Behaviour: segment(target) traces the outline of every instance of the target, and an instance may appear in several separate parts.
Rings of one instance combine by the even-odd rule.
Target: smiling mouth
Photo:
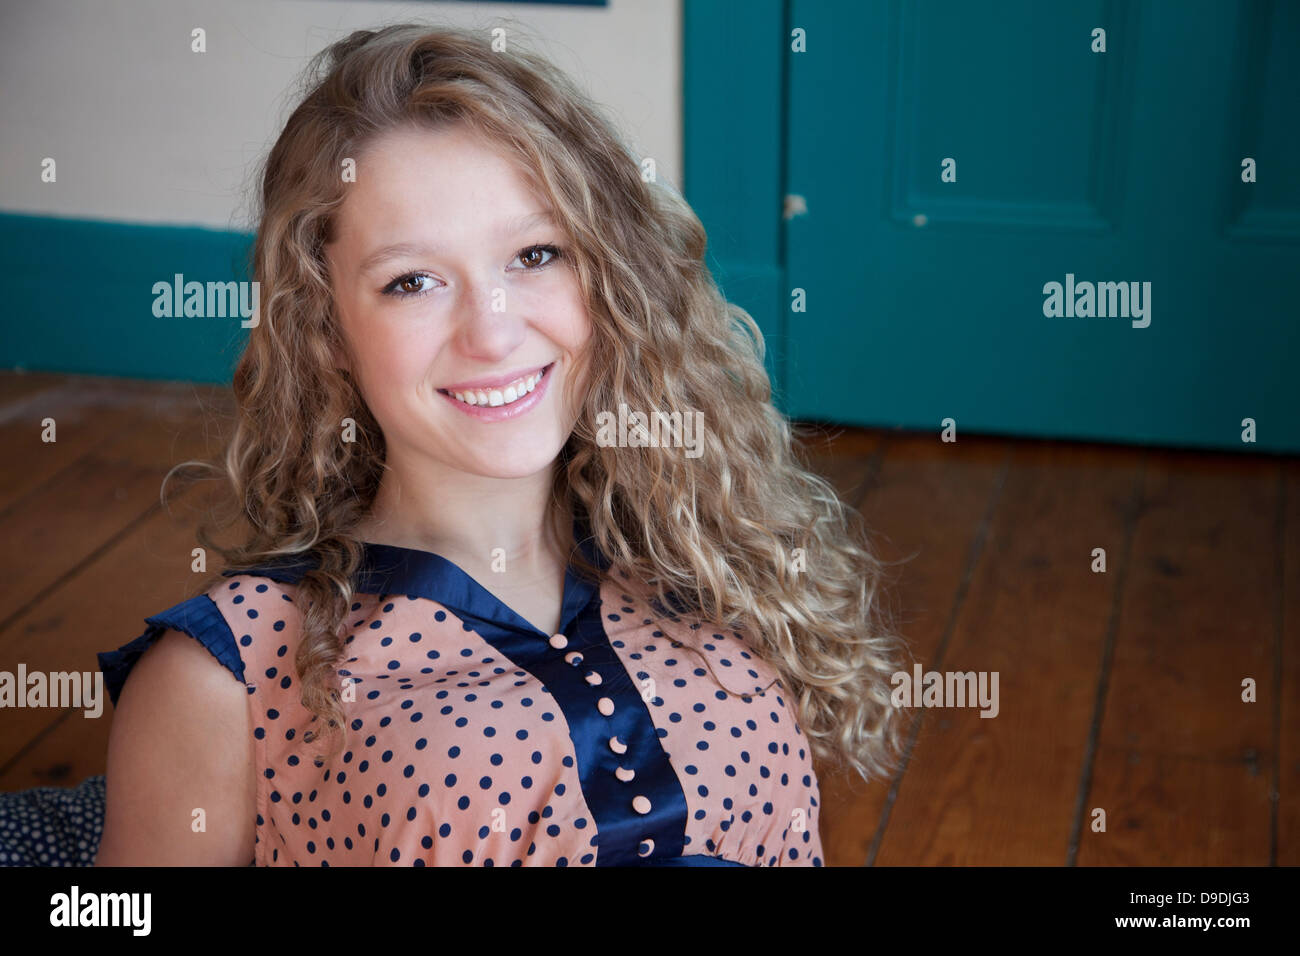
[[[554,366],[553,362],[540,370],[500,386],[489,388],[468,389],[454,391],[446,389],[436,389],[440,393],[468,406],[479,406],[496,407],[507,406],[521,400],[534,391]]]

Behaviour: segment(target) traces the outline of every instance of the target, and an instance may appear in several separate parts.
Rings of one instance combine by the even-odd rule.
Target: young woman
[[[796,461],[789,425],[772,406],[757,326],[719,293],[704,264],[705,232],[681,197],[648,181],[597,110],[544,60],[461,32],[402,26],[352,34],[317,58],[311,87],[273,147],[264,170],[254,267],[264,306],[233,379],[240,420],[222,465],[246,536],[224,548],[202,527],[198,539],[228,564],[198,595],[149,619],[144,635],[100,659],[116,709],[108,760],[106,822],[97,865],[822,865],[815,758],[869,777],[892,766],[899,737],[888,684],[903,644],[880,623],[878,562],[832,488]]]

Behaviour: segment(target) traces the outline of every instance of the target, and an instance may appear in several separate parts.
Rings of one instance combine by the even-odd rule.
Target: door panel
[[[1293,284],[1300,275],[1300,69],[1287,52],[1300,48],[1300,4],[1268,2],[1044,2],[1001,0],[995,4],[923,0],[835,3],[791,0],[789,26],[805,31],[807,52],[790,52],[786,192],[803,197],[807,210],[787,222],[787,285],[804,291],[806,312],[787,302],[785,384],[790,415],[845,423],[935,429],[951,417],[960,431],[1256,450],[1300,451],[1296,375],[1298,306]],[[1054,282],[1082,297],[1089,283],[1119,314],[1045,316],[1046,284]],[[1259,182],[1242,183],[1242,157],[1256,160]],[[1241,443],[1243,418],[1256,421],[1257,444]],[[1094,30],[1105,29],[1106,52],[1092,52]],[[942,181],[947,159],[955,162],[955,181]],[[1114,283],[1130,283],[1128,308]]]

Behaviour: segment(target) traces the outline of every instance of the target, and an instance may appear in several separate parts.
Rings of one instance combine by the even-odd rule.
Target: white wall
[[[593,96],[620,129],[637,155],[655,157],[659,179],[681,188],[680,0],[612,0],[604,7],[517,3],[405,3],[341,0],[0,0],[0,210],[81,218],[196,225],[248,230],[256,164],[270,147],[293,106],[292,91],[309,57],[351,30],[410,20],[463,27],[522,26],[531,43]],[[57,162],[57,183],[41,181],[41,163],[46,156]],[[191,53],[191,29],[206,30],[207,53]]]

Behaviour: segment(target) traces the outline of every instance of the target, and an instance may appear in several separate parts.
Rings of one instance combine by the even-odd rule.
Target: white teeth
[[[474,390],[463,392],[450,392],[454,398],[471,406],[487,406],[496,407],[514,402],[535,390],[544,373],[539,372],[517,380],[500,389]]]

